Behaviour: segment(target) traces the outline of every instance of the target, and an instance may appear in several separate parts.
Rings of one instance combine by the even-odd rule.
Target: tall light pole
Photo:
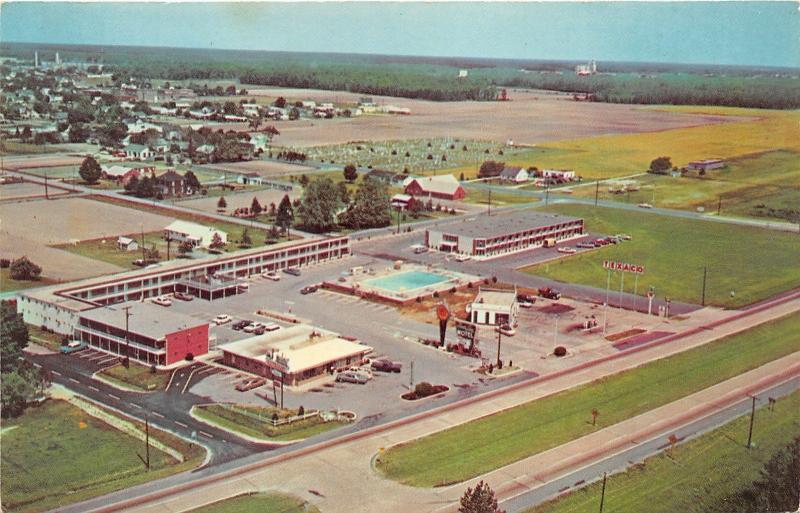
[[[754,424],[755,406],[757,400],[756,396],[751,396],[752,401],[751,410],[748,439],[747,443],[747,447],[749,450],[752,446],[752,436]]]
[[[125,313],[125,338],[126,344],[125,359],[124,364],[125,362],[126,369],[129,365],[130,353],[129,319],[132,314],[130,314],[130,310],[131,306],[127,306],[122,308]]]

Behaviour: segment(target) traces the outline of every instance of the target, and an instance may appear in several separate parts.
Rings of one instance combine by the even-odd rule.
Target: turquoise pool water
[[[365,280],[365,284],[378,288],[390,291],[394,293],[413,290],[447,281],[447,277],[431,273],[419,271],[407,271],[383,277]]]

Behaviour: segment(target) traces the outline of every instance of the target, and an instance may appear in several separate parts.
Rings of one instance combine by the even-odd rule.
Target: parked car
[[[499,331],[502,335],[507,336],[514,336],[516,333],[515,329],[509,325],[508,324],[504,324],[504,325],[497,326],[495,331]]]
[[[280,327],[278,324],[270,322],[270,323],[263,324],[261,325],[266,332],[271,332],[280,329]]]
[[[267,381],[262,378],[251,378],[238,383],[235,387],[236,390],[242,392],[254,389],[264,385]]]
[[[249,283],[245,282],[243,282],[238,284],[238,289],[242,290],[243,291],[248,291],[249,289]]]
[[[402,369],[402,364],[398,362],[394,362],[387,359],[380,359],[371,361],[371,368],[377,371],[388,372],[400,373]]]
[[[559,300],[561,297],[561,293],[558,291],[549,287],[546,287],[539,289],[539,295],[547,299],[555,300]]]
[[[164,296],[161,296],[154,298],[150,301],[154,304],[161,306],[168,307],[172,305],[172,301],[168,298]]]
[[[583,242],[576,244],[577,248],[586,249],[591,249],[595,248],[595,244],[591,242]]]
[[[604,246],[609,244],[609,241],[604,238],[599,238],[594,241],[595,245]]]
[[[458,262],[463,262],[467,261],[471,259],[471,256],[469,255],[459,255],[454,259]]]
[[[571,247],[561,247],[557,249],[557,252],[564,254],[572,254],[576,253],[576,249]]]
[[[194,298],[194,296],[190,294],[182,292],[177,292],[175,293],[174,294],[174,298],[183,301],[192,301]]]
[[[239,331],[243,329],[252,323],[252,321],[246,320],[241,320],[232,324],[231,328],[234,330]]]
[[[415,246],[413,250],[414,254],[421,254],[425,253],[429,251],[427,247],[423,246]]]
[[[310,294],[315,292],[318,290],[318,286],[310,285],[312,286],[307,286],[302,288],[300,291],[301,294],[304,295]]]
[[[264,324],[257,322],[252,322],[243,328],[244,333],[252,333],[256,331],[256,330],[260,328],[264,328]]]
[[[283,270],[284,273],[294,276],[300,276],[301,272],[298,268],[294,267],[288,267]]]
[[[213,321],[216,325],[220,325],[228,323],[232,321],[232,319],[230,315],[224,314],[220,314],[215,317]]]
[[[528,303],[532,304],[535,303],[536,298],[532,295],[528,294],[524,294],[520,293],[521,294],[517,294],[517,301],[520,303]]]
[[[621,240],[626,241],[631,240],[632,238],[630,235],[626,234],[617,234],[616,237]]]
[[[75,340],[70,340],[67,344],[60,347],[60,353],[66,354],[78,351],[83,349],[88,346],[86,343],[81,341]]]
[[[336,382],[346,382],[360,384],[366,384],[369,380],[367,376],[361,373],[354,371],[349,370],[338,373],[336,376]]]
[[[262,273],[262,277],[272,281],[278,281],[280,280],[280,276],[277,272],[273,271],[269,271],[269,272]]]

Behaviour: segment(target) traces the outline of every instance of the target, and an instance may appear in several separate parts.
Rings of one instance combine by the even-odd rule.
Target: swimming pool
[[[377,288],[390,291],[395,293],[400,292],[405,292],[448,281],[450,278],[432,273],[419,271],[407,271],[378,278],[374,278],[364,281],[364,284]]]

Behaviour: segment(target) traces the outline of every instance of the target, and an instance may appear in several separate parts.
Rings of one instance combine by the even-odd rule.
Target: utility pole
[[[125,313],[125,331],[126,351],[126,355],[124,363],[126,368],[129,366],[130,351],[129,328],[129,319],[132,314],[130,314],[130,310],[131,306],[126,306],[122,308]]]
[[[749,450],[752,446],[752,437],[754,422],[755,408],[756,400],[757,400],[756,396],[751,396],[752,400],[751,413],[750,419],[748,439],[747,443],[747,447]]]
[[[702,287],[701,306],[705,306],[706,285],[707,275],[707,266],[704,266],[703,279]]]
[[[501,362],[500,356],[501,350],[501,344],[502,330],[501,332],[502,326],[498,324],[497,329],[498,334],[497,345],[497,353],[496,368],[500,368]]]
[[[401,209],[399,208],[395,210],[397,210],[397,234],[400,234],[401,216]]]
[[[596,181],[595,201],[595,207],[599,206],[598,205],[599,193],[599,180]]]
[[[488,192],[488,208],[487,215],[490,216],[491,216],[491,189],[489,189]]]
[[[602,485],[601,494],[601,498],[599,512],[601,513],[603,512],[604,504],[604,500],[606,487],[607,479],[607,473],[604,472]]]
[[[48,174],[45,170],[45,177],[44,175],[45,180],[44,184],[45,188],[45,196],[49,201],[48,184]]]
[[[142,255],[142,259],[143,267],[147,265],[145,253],[145,240],[143,228],[143,224],[140,224],[141,234],[141,243]]]
[[[719,217],[721,210],[721,204],[722,198],[720,194],[718,197],[718,203],[717,214]]]
[[[281,372],[281,404],[280,406],[282,410],[284,407],[284,398],[285,378],[285,372]]]
[[[546,186],[545,207],[546,206],[547,206],[549,200],[549,196],[550,184],[548,179]]]
[[[149,433],[149,417],[145,416],[145,424],[146,446],[146,455],[144,459],[137,452],[137,455],[140,459],[145,465],[148,471],[150,470],[150,456]]]

